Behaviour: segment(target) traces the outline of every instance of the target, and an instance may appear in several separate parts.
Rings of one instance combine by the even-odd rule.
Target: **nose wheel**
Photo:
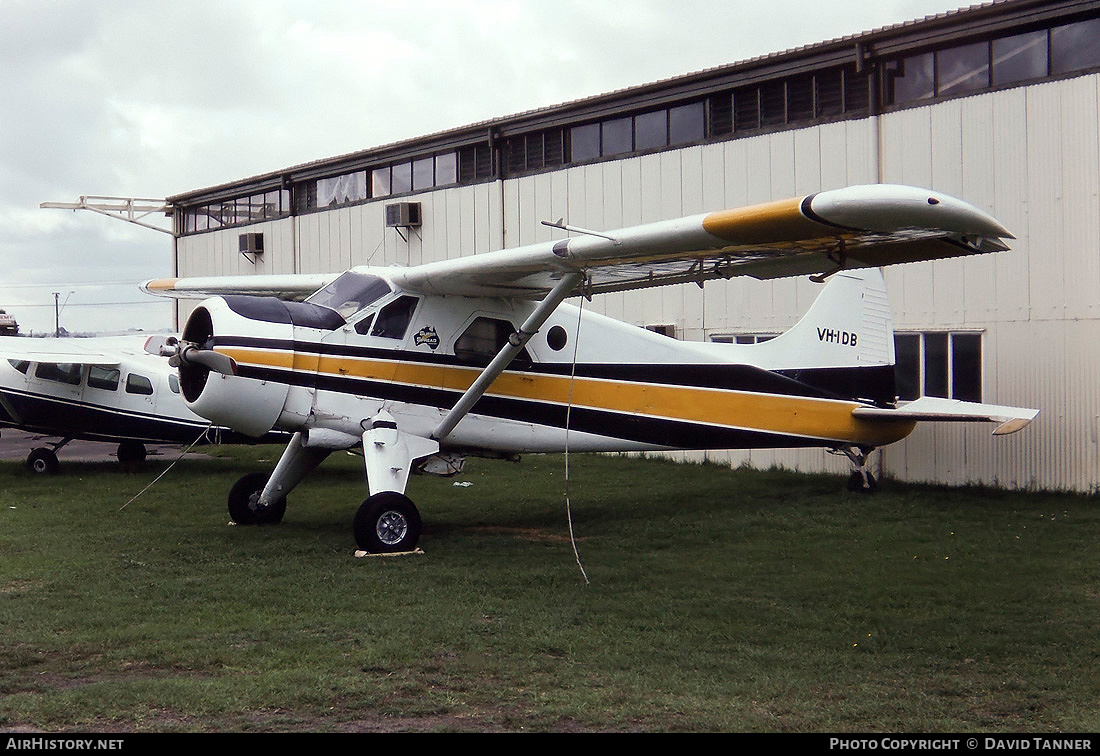
[[[367,498],[360,507],[353,522],[354,536],[359,549],[371,553],[395,553],[414,550],[421,534],[422,525],[419,513],[412,501],[403,494],[391,491],[382,491]]]
[[[253,525],[278,524],[283,518],[286,508],[286,497],[280,497],[267,506],[260,506],[259,500],[269,477],[268,473],[252,473],[242,477],[232,488],[228,497],[228,508],[231,519],[238,525]]]

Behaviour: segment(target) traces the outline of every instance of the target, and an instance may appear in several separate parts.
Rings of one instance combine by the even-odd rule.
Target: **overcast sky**
[[[83,195],[159,198],[438,131],[662,79],[956,9],[963,4],[946,0],[709,0],[261,0],[0,0],[0,266],[0,306],[15,315],[23,331],[54,332],[54,291],[62,304],[61,325],[71,331],[171,328],[171,306],[139,293],[137,281],[171,274],[171,237],[90,213],[38,208],[41,201],[75,201]]]

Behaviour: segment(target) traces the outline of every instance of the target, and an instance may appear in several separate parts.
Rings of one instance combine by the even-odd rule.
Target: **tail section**
[[[798,368],[828,368],[894,365],[893,329],[889,302],[883,277],[878,268],[836,272],[829,280],[811,307],[793,327],[780,336],[766,343],[774,352],[770,357],[777,369]]]

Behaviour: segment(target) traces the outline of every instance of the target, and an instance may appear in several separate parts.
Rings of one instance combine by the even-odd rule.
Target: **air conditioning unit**
[[[242,254],[262,255],[264,251],[263,233],[246,233],[239,235],[239,252]]]
[[[385,205],[385,226],[390,227],[421,227],[421,202],[399,202]]]

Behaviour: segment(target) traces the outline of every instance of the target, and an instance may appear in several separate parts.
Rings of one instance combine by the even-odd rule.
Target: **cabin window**
[[[37,378],[73,385],[79,385],[82,377],[82,365],[73,363],[39,363],[34,371]]]
[[[129,374],[126,383],[126,392],[131,394],[144,395],[152,395],[154,392],[152,383],[149,378],[138,374]]]
[[[383,338],[402,339],[407,330],[419,300],[415,297],[409,296],[401,296],[381,309],[371,330],[370,335]]]
[[[901,400],[913,400],[923,396],[939,397],[976,402],[982,401],[982,335],[975,333],[928,332],[930,333],[895,334],[895,381],[897,397]]]
[[[120,380],[120,371],[114,368],[101,366],[91,366],[88,373],[87,384],[90,388],[94,388],[107,391],[115,391],[118,387]]]
[[[170,373],[168,376],[169,387],[171,392],[175,394],[180,394],[180,383],[178,377],[175,373]]]
[[[24,360],[17,360],[9,359],[8,362],[13,368],[24,374],[27,374],[31,362]]]
[[[512,323],[506,320],[480,317],[473,321],[455,342],[454,349],[455,355],[463,362],[483,367],[488,365],[504,346],[510,337],[516,330]],[[531,357],[524,347],[513,361],[513,365],[531,365]]]

